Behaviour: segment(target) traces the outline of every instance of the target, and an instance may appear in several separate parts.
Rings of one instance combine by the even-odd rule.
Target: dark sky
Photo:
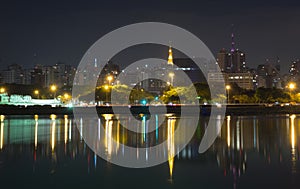
[[[231,25],[234,24],[234,30],[236,37],[236,46],[247,54],[247,66],[254,67],[265,62],[266,57],[274,61],[278,55],[281,61],[282,70],[286,72],[292,60],[300,58],[300,1],[263,1],[259,0],[245,1],[226,1],[208,0],[202,1],[176,0],[128,1],[124,0],[90,1],[35,1],[31,0],[21,1],[1,1],[0,8],[0,69],[6,68],[8,64],[17,63],[29,68],[37,63],[50,65],[60,61],[77,66],[86,50],[99,38],[112,30],[131,23],[150,21],[164,22],[177,25],[186,29],[198,36],[210,49],[214,55],[222,48],[230,48],[230,41]]]

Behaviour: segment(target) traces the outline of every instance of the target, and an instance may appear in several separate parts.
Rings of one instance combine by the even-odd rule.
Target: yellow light
[[[113,78],[110,74],[107,78],[107,79],[110,83],[113,79]]]
[[[69,99],[70,95],[67,93],[65,93],[64,96],[65,99]]]
[[[290,83],[288,87],[290,87],[288,88],[292,90],[295,89],[296,85],[295,83],[294,83]]]
[[[231,86],[230,85],[226,85],[226,90],[230,90],[231,88]]]
[[[227,116],[227,144],[229,148],[230,146],[230,116]]]
[[[68,131],[68,115],[64,115],[65,123],[65,131],[64,132],[65,136],[64,140],[65,144],[67,143]]]
[[[38,115],[34,115],[35,122],[36,121],[38,120]]]
[[[55,148],[55,131],[56,123],[52,118],[52,126],[51,141],[51,148],[53,152]],[[52,115],[54,115],[53,113]]]
[[[38,117],[39,116],[35,115],[35,149],[37,149],[38,139]]]
[[[3,122],[5,118],[5,116],[4,115],[0,115],[1,122]]]
[[[0,93],[5,93],[5,91],[6,91],[4,87],[1,87],[0,89]]]
[[[39,90],[34,90],[34,94],[37,95],[39,94]]]
[[[168,128],[168,140],[167,145],[168,143],[168,157],[169,169],[170,177],[172,178],[174,166],[175,147],[175,141],[174,137],[175,127],[175,119],[170,118],[167,120]]]
[[[290,116],[291,120],[291,146],[294,150],[295,146],[295,129],[294,120],[296,116],[296,114],[295,116],[294,114]]]
[[[57,90],[57,86],[55,85],[51,85],[50,88],[50,90],[54,92],[55,91]]]
[[[108,87],[110,86],[106,85],[104,86],[105,90],[108,90],[110,88]]]
[[[56,119],[56,115],[55,114],[51,114],[50,116],[51,120],[55,120]]]

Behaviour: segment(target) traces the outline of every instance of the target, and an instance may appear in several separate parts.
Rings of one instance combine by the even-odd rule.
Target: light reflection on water
[[[180,144],[176,144],[174,137],[174,133],[178,125],[178,117],[171,115],[166,115],[162,126],[156,126],[155,130],[149,134],[139,133],[134,133],[121,126],[119,119],[126,119],[126,115],[103,114],[96,122],[98,140],[104,140],[104,149],[108,157],[125,154],[120,145],[112,145],[113,140],[121,144],[138,147],[148,147],[156,145],[169,138],[165,154],[168,158],[168,176],[164,179],[171,180],[172,187],[176,186],[176,180],[180,181],[183,177],[176,177],[176,171],[182,172],[182,164],[190,163],[199,167],[199,173],[204,165],[211,165],[211,170],[219,170],[219,174],[230,180],[232,188],[238,188],[239,184],[239,178],[245,177],[251,180],[253,176],[248,178],[247,171],[253,169],[260,175],[260,165],[275,166],[278,172],[288,172],[287,177],[299,177],[300,166],[299,165],[299,158],[300,116],[294,115],[273,115],[268,117],[252,116],[227,116],[222,126],[220,134],[212,147],[205,154],[198,154],[198,148],[206,126],[209,117],[201,117],[199,125],[193,138],[190,142],[180,153],[176,155],[176,149]],[[1,171],[5,167],[10,170],[12,174],[19,171],[10,159],[21,160],[33,165],[34,169],[26,171],[39,171],[35,166],[42,162],[46,161],[50,162],[46,165],[50,174],[55,174],[59,167],[70,161],[79,164],[86,161],[85,165],[88,175],[93,169],[96,173],[100,163],[104,162],[93,152],[89,148],[84,142],[82,137],[77,130],[83,130],[86,122],[82,118],[78,129],[76,127],[72,118],[67,116],[59,116],[53,115],[46,117],[36,115],[34,116],[21,116],[17,117],[9,116],[1,116],[0,135],[0,177]],[[140,131],[147,131],[146,115],[137,115],[141,121],[139,127]],[[115,166],[106,162],[106,164],[112,171]],[[286,181],[293,187],[296,181]],[[100,127],[104,127],[105,133],[100,133]],[[140,155],[137,150],[134,155],[138,158]],[[184,133],[180,133],[180,137],[185,137]],[[176,164],[180,165],[180,169],[176,169]],[[194,180],[196,187],[199,180]],[[263,162],[262,164],[256,163],[256,161]],[[28,156],[33,161],[28,161]],[[72,170],[65,168],[67,172]],[[186,177],[189,177],[187,169]],[[253,164],[253,168],[248,166]],[[126,169],[129,173],[131,169]],[[220,175],[215,174],[216,178]],[[285,176],[283,179],[288,180]],[[213,166],[217,165],[217,169]],[[83,174],[87,174],[85,170]],[[256,182],[255,179],[252,184]]]

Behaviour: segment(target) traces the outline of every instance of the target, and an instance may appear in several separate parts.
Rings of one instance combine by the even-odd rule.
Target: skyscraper
[[[228,65],[228,53],[226,49],[224,48],[222,48],[217,55],[217,62],[219,66],[221,71],[224,72],[226,72],[231,69],[231,65]]]
[[[229,52],[224,48],[220,50],[218,54],[217,55],[217,62],[222,72],[233,73],[238,73],[245,72],[247,71],[246,64],[246,58],[245,53],[238,49],[236,47],[234,39],[234,35],[232,32],[231,37],[231,48]]]

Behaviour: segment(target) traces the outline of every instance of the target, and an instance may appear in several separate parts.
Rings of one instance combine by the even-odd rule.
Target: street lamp
[[[108,77],[107,75],[107,80],[109,83],[110,86],[112,79],[113,81],[113,78],[110,74]]]
[[[53,85],[50,86],[50,90],[54,93],[54,99],[56,96],[57,86],[53,84]]]
[[[39,98],[39,90],[34,90],[34,94],[38,97],[36,98]]]
[[[229,103],[229,91],[231,88],[231,86],[230,85],[226,85],[227,97],[227,103]]]
[[[175,74],[172,72],[171,73],[170,71],[169,76],[171,79],[170,84],[173,85],[173,79]]]
[[[293,91],[296,87],[296,84],[292,82],[293,83],[289,83],[288,87],[290,91],[290,95],[292,98],[292,89]]]
[[[70,96],[67,92],[66,94],[65,92],[64,97],[67,101],[68,100]]]
[[[0,88],[0,93],[5,93],[6,91],[7,90],[3,87]]]
[[[108,92],[109,86],[107,85],[104,86],[106,97],[106,102],[108,102]]]

